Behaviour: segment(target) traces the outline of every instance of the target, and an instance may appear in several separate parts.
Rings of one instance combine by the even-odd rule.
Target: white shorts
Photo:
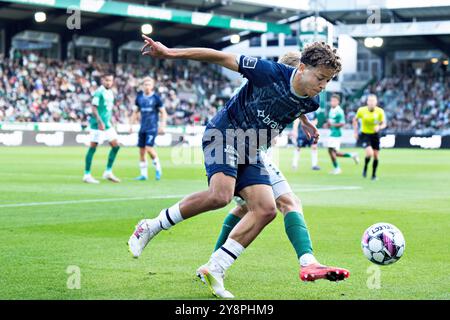
[[[275,200],[276,199],[285,194],[293,192],[289,184],[281,171],[273,162],[271,159],[263,154],[263,158],[266,170],[268,171],[271,184]],[[234,196],[234,200],[237,205],[242,206],[246,204],[245,200],[238,196]]]
[[[330,148],[335,149],[337,151],[341,150],[340,149],[341,142],[341,138],[339,137],[329,137],[327,141],[327,147]]]
[[[114,128],[113,129],[112,127],[108,129],[103,131],[95,129],[91,129],[90,132],[90,142],[101,144],[105,141],[111,142],[112,141],[117,140],[118,137],[116,132]]]

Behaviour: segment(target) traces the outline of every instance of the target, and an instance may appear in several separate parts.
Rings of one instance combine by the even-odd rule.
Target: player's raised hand
[[[171,49],[168,48],[162,44],[163,43],[152,41],[154,40],[145,35],[141,35],[144,40],[145,44],[141,50],[142,55],[145,55],[150,56],[156,58],[171,58]]]

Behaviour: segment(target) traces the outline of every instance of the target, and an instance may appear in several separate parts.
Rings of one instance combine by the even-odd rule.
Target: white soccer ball
[[[399,260],[403,254],[405,249],[405,240],[400,230],[392,224],[386,223],[376,223],[365,230],[361,242],[363,252],[367,259],[376,264],[385,265],[391,264]]]

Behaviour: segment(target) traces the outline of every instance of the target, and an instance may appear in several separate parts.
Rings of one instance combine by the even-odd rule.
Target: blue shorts
[[[314,140],[314,138],[308,139],[307,140],[306,136],[299,136],[297,139],[297,147],[301,148],[304,147],[309,147],[313,144]]]
[[[238,196],[240,191],[249,186],[260,184],[271,185],[269,173],[267,171],[259,151],[250,152],[248,146],[239,153],[236,141],[231,145],[227,145],[227,140],[224,132],[222,137],[215,135],[211,135],[212,128],[207,126],[203,138],[202,146],[205,160],[205,167],[208,179],[208,185],[214,174],[221,172],[228,176],[236,178],[235,190],[234,194]],[[220,132],[218,129],[216,132]]]
[[[150,131],[146,132],[139,132],[138,137],[138,147],[141,148],[145,148],[146,146],[153,147],[155,143],[155,140],[157,135],[157,131]]]

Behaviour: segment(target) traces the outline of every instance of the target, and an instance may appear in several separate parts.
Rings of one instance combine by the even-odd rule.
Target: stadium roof
[[[136,17],[103,14],[91,12],[82,12],[81,19],[81,30],[71,31],[66,28],[66,21],[69,16],[65,9],[40,6],[29,4],[23,4],[24,0],[0,0],[0,27],[6,30],[6,40],[16,33],[25,30],[34,30],[59,33],[64,41],[69,41],[74,34],[104,37],[112,39],[115,47],[134,39],[140,41],[140,28],[143,23],[150,22],[153,27],[153,37],[169,46],[206,46],[220,49],[229,45],[228,37],[232,34],[237,33],[241,34],[241,41],[250,38],[260,33],[233,29],[191,24],[181,24],[173,21],[153,20]],[[286,22],[293,23],[315,14],[310,10],[300,10],[301,6],[281,7],[283,1],[270,7],[265,4],[259,4],[252,0],[146,0],[114,0],[123,3],[131,3],[141,5],[146,4],[154,7],[190,11],[188,12],[211,13],[241,19],[261,21],[272,23]],[[450,6],[419,7],[413,8],[394,8],[385,6],[380,8],[381,23],[423,21],[440,21],[447,20],[450,15]],[[384,45],[377,51],[388,50],[409,50],[437,48],[449,55],[450,49],[450,34],[438,35],[384,37]],[[326,9],[318,7],[320,16],[337,25],[342,24],[350,25],[366,23],[369,15],[367,9],[356,8],[348,10],[335,9]],[[38,9],[47,12],[47,22],[40,24],[34,22],[33,15]],[[29,3],[37,3],[45,0],[34,0]],[[73,3],[81,3],[78,0]]]
[[[380,53],[384,51],[409,50],[417,50],[434,48],[439,49],[450,57],[450,29],[447,34],[412,35],[392,36],[383,36],[384,43],[382,47],[377,49],[370,49]],[[379,13],[380,23],[408,23],[434,21],[449,21],[450,13],[450,6],[437,6],[434,7],[398,8],[380,8],[377,14]],[[320,11],[320,15],[327,20],[336,25],[342,24],[349,25],[362,25],[367,24],[368,16],[374,12],[367,9],[344,11],[340,10],[330,11],[328,10]],[[364,37],[354,37],[361,40]]]
[[[132,40],[140,40],[140,28],[143,23],[148,22],[152,24],[154,37],[170,46],[182,45],[191,46],[207,46],[222,48],[230,44],[226,41],[222,39],[235,33],[240,33],[242,39],[247,39],[259,33],[257,32],[242,32],[242,30],[221,28],[188,24],[183,24],[167,21],[151,20],[143,18],[101,14],[90,12],[82,12],[81,19],[81,30],[71,31],[66,28],[66,21],[69,16],[65,9],[47,7],[18,3],[22,1],[6,0],[0,0],[0,23],[3,27],[12,26],[13,34],[26,29],[53,32],[68,36],[74,34],[104,37],[111,38],[120,44]],[[145,4],[155,7],[217,14],[235,18],[275,23],[281,19],[285,19],[299,13],[298,11],[275,7],[268,7],[264,5],[251,4],[221,0],[151,0],[145,1],[133,0],[115,1],[120,2],[132,3],[141,5]],[[34,22],[33,15],[36,10],[47,12],[47,22],[40,24]]]

